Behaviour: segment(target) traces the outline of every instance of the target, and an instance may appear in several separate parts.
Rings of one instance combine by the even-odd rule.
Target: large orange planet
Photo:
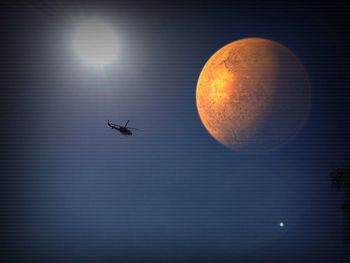
[[[232,149],[250,153],[259,153],[269,151],[278,147],[296,135],[307,118],[311,103],[311,94],[308,76],[301,62],[288,48],[274,41],[262,38],[245,38],[231,43],[223,47],[213,54],[206,63],[201,72],[197,83],[196,98],[197,107],[200,118],[207,131],[218,141],[227,147]]]

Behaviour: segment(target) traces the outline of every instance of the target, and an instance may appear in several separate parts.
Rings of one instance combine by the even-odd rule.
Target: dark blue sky
[[[0,184],[1,246],[3,262],[272,262],[346,262],[346,245],[343,240],[344,217],[341,210],[342,196],[330,187],[329,170],[349,161],[349,109],[348,74],[349,44],[346,14],[350,11],[345,2],[315,3],[306,1],[273,3],[243,2],[176,2],[170,3],[113,1],[74,1],[69,3],[61,1],[9,1],[1,7],[1,113],[3,120],[1,127],[2,156]],[[212,138],[201,124],[195,105],[195,91],[198,75],[205,62],[217,49],[234,40],[252,36],[270,38],[287,46],[302,60],[309,74],[312,88],[312,108],[307,122],[297,137],[276,151],[261,155],[246,155],[226,149]],[[120,51],[115,61],[102,71],[86,65],[77,57],[72,47],[72,36],[78,23],[89,17],[97,17],[111,24],[120,38]],[[140,128],[133,137],[123,137],[106,126],[107,118],[116,122],[131,120],[130,125]],[[278,226],[284,221],[284,229]]]

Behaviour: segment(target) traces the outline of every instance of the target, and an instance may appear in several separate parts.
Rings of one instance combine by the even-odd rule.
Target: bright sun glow
[[[117,38],[114,32],[111,27],[104,23],[96,20],[92,20],[90,21],[86,21],[80,24],[77,30],[74,41],[74,46],[76,50],[83,60],[84,60],[88,63],[93,64],[97,66],[102,66],[111,62],[115,58],[117,51]]]

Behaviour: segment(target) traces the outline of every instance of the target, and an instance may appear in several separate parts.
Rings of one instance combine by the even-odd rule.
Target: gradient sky
[[[349,162],[349,68],[348,7],[345,2],[320,3],[307,1],[275,3],[260,3],[256,1],[204,1],[200,3],[180,1],[170,3],[131,1],[23,1],[6,1],[1,4],[0,108],[3,122],[1,126],[0,227],[1,232],[0,251],[3,262],[280,262],[346,262],[346,245],[343,240],[344,221],[341,206],[343,196],[331,188],[329,172],[333,167]],[[291,49],[302,61],[309,74],[312,88],[312,107],[308,121],[297,136],[278,150],[262,155],[248,155],[226,149],[207,133],[198,116],[195,103],[196,82],[204,63],[217,49],[234,40],[252,36],[273,39]],[[102,70],[89,66],[79,58],[73,48],[73,36],[78,24],[89,18],[99,18],[113,27],[121,41],[115,61]],[[123,137],[106,126],[107,119],[120,124],[130,119],[130,126],[140,128],[132,137]]]

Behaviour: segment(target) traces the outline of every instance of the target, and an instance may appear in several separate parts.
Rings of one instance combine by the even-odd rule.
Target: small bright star
[[[282,229],[284,227],[284,223],[282,222],[280,222],[279,225]]]

